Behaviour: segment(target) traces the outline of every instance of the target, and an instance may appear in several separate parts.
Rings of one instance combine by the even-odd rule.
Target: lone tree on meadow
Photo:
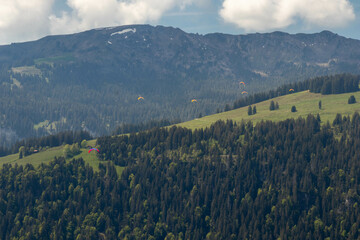
[[[274,109],[276,108],[275,105],[274,101],[271,101],[270,104],[270,108],[269,106],[270,111],[276,110]]]
[[[291,108],[291,112],[297,112],[297,110],[295,106],[292,106]]]
[[[355,95],[351,95],[348,100],[348,104],[352,104],[356,103],[356,100],[354,96]]]
[[[248,114],[249,116],[253,114],[252,107],[250,105],[248,108]]]
[[[276,103],[273,101],[270,102],[270,108],[269,106],[270,111],[276,110],[279,109],[279,105],[277,101]]]

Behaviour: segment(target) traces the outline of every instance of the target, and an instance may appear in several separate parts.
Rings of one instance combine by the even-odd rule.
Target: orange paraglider
[[[141,96],[139,98],[138,96],[138,101],[143,100],[145,99]]]
[[[239,88],[243,90],[244,88],[245,90],[246,84],[242,81],[240,82],[239,83]]]
[[[293,92],[295,90],[291,88],[290,90],[289,88],[289,92],[292,91]]]
[[[242,94],[249,94],[245,91],[242,91]]]
[[[191,102],[197,102],[197,100],[196,99],[192,99]]]

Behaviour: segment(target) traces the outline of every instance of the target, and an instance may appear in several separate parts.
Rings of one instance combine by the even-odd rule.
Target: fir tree
[[[276,110],[275,109],[275,105],[274,101],[271,101],[270,104],[270,108],[269,106],[270,111]]]
[[[352,104],[356,103],[356,100],[354,96],[355,95],[351,95],[348,100],[348,104]]]
[[[248,108],[248,114],[249,116],[253,114],[252,107],[250,105]]]

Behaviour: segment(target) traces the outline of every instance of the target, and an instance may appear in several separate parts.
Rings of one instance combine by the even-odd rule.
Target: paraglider
[[[198,101],[196,99],[192,99],[191,102],[193,103]]]
[[[145,99],[141,96],[139,98],[138,96],[138,101],[143,100]]]
[[[292,91],[293,93],[294,89],[290,88],[292,89],[289,89],[289,93],[290,92]]]
[[[242,81],[240,82],[239,83],[239,88],[242,90],[244,90],[246,86],[246,84]]]
[[[249,94],[245,91],[242,91],[242,94]]]
[[[96,150],[98,152],[100,151],[96,148],[92,148],[90,149],[89,149],[88,153],[89,153],[94,150]]]

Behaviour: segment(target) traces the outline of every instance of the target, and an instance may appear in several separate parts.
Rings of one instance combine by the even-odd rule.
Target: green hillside
[[[332,95],[324,95],[312,93],[305,91],[296,93],[279,97],[256,104],[252,105],[257,107],[257,114],[249,116],[247,113],[248,107],[241,108],[230,111],[212,115],[186,122],[175,125],[178,126],[185,127],[191,129],[202,128],[207,127],[219,120],[224,120],[231,119],[239,122],[243,120],[247,121],[250,120],[256,123],[264,120],[279,121],[291,118],[305,117],[309,114],[320,114],[322,123],[331,122],[333,121],[337,113],[344,115],[351,115],[356,111],[360,111],[360,103],[348,104],[348,100],[351,95],[354,95],[357,100],[360,101],[360,92]],[[7,163],[15,163],[23,165],[30,163],[37,167],[39,164],[49,162],[55,157],[63,156],[63,146],[51,148],[44,151],[19,159],[18,153],[0,158],[0,165]],[[93,155],[87,153],[87,149],[81,149],[82,153],[74,157],[77,158],[82,157],[85,161],[97,171],[100,160]],[[279,110],[269,111],[270,101],[278,102],[279,106]],[[290,110],[293,105],[296,105],[297,112],[293,113]],[[319,109],[318,101],[322,101],[322,109]],[[123,168],[117,167],[118,174],[121,173],[122,169]],[[94,145],[96,140],[92,140],[89,144]]]
[[[19,154],[14,154],[3,157],[0,158],[0,168],[4,164],[17,164],[22,165],[31,164],[36,167],[42,163],[48,163],[54,159],[55,157],[59,157],[63,156],[63,150],[64,146],[59,146],[57,147],[53,147],[35,154],[30,155],[19,159]],[[84,159],[85,163],[92,167],[96,172],[99,167],[99,163],[105,163],[100,161],[95,154],[91,153],[89,154],[87,148],[81,148],[81,153],[73,157],[76,159],[80,157]],[[123,167],[115,166],[117,170],[118,174],[121,174]],[[88,141],[88,144],[92,145],[96,145],[96,139]]]
[[[10,146],[20,139],[59,133],[70,129],[77,130],[85,129],[97,136],[110,134],[120,124],[139,124],[153,120],[165,119],[171,121],[178,119],[186,121],[213,113],[239,98],[243,90],[251,94],[267,91],[288,83],[297,83],[319,76],[327,76],[345,73],[360,74],[360,41],[343,37],[327,31],[311,34],[290,34],[277,32],[260,34],[234,35],[218,33],[204,35],[187,33],[178,28],[146,25],[133,25],[99,29],[67,35],[51,36],[35,41],[0,46],[0,117],[1,129],[8,132],[7,138],[0,134],[0,146]],[[191,103],[192,98],[198,101],[197,107]],[[138,101],[140,96],[145,99]]]
[[[255,123],[264,120],[279,121],[291,118],[305,117],[309,114],[320,114],[320,116],[323,124],[328,121],[331,123],[334,119],[337,113],[344,115],[351,115],[356,111],[360,111],[360,103],[348,104],[348,100],[351,95],[354,95],[358,102],[360,99],[360,92],[342,94],[332,95],[324,95],[308,92],[310,91],[304,91],[302,92],[296,93],[289,95],[282,96],[259,103],[252,105],[256,106],[257,112],[255,115],[248,116],[248,107],[244,107],[226,112],[207,116],[178,124],[176,125],[179,126],[194,129],[207,127],[219,120],[224,120],[231,119],[235,121],[250,120]],[[269,111],[270,101],[278,102],[279,106],[279,109],[274,111]],[[296,106],[297,112],[293,113],[291,111],[291,106]],[[322,101],[322,109],[319,109],[319,101]]]

